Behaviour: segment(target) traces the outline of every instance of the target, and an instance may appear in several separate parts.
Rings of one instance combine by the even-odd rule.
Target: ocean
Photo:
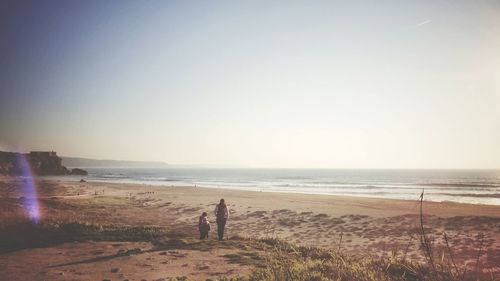
[[[500,170],[375,170],[361,169],[357,170],[345,169],[261,169],[183,168],[86,168],[89,172],[88,176],[82,178],[88,181],[95,181],[119,183],[129,183],[172,186],[194,186],[245,190],[265,192],[278,192],[354,196],[411,200],[417,200],[424,188],[426,201],[445,201],[476,204],[500,205]],[[74,181],[83,177],[73,176]]]

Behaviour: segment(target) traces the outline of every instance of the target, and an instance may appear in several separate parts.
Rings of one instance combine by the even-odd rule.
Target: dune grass
[[[0,253],[4,253],[29,248],[45,247],[70,242],[99,241],[151,241],[165,237],[173,237],[173,232],[167,228],[151,226],[137,227],[114,225],[101,225],[75,221],[62,223],[54,222],[48,222],[37,224],[27,222],[0,226]]]
[[[252,266],[253,270],[250,276],[232,277],[222,277],[214,280],[246,280],[250,281],[265,280],[273,281],[290,280],[304,281],[341,280],[378,281],[410,281],[423,280],[438,281],[481,280],[472,274],[462,274],[465,270],[454,267],[448,260],[435,261],[433,265],[415,263],[403,257],[394,256],[389,258],[371,257],[358,257],[346,254],[341,251],[334,251],[311,247],[297,246],[276,238],[262,239],[235,237],[221,243],[214,240],[208,240],[200,241],[190,234],[179,232],[165,227],[153,226],[142,226],[138,227],[119,225],[100,225],[81,222],[68,222],[64,223],[48,222],[40,224],[34,224],[26,223],[13,226],[3,226],[0,235],[0,252],[4,253],[27,248],[51,246],[67,242],[102,241],[140,241],[151,242],[154,246],[154,251],[158,251],[174,249],[185,249],[207,251],[216,247],[234,248],[239,250],[237,254],[229,255],[225,257],[229,262]],[[185,276],[173,280],[188,280]]]

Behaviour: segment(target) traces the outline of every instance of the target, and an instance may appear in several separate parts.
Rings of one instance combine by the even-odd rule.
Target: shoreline
[[[87,181],[83,183],[77,181],[65,180],[57,180],[58,183],[67,185],[70,184],[88,185],[96,187],[101,186],[115,191],[108,195],[118,195],[123,196],[125,191],[158,189],[154,191],[173,193],[177,195],[186,195],[191,192],[190,196],[195,198],[209,196],[215,198],[214,204],[218,199],[216,195],[230,197],[243,197],[251,201],[265,198],[265,202],[271,198],[285,200],[288,202],[299,203],[301,209],[309,210],[311,207],[307,205],[317,203],[335,207],[334,215],[344,215],[354,212],[358,214],[385,217],[391,214],[398,215],[419,214],[420,200],[409,200],[386,198],[340,195],[266,191],[243,190],[235,188],[224,188],[197,186],[175,185],[154,185],[131,183],[119,183],[103,181]],[[496,217],[500,217],[500,205],[475,204],[454,202],[444,202],[426,201],[424,193],[424,214],[443,217],[458,216],[469,216],[473,214],[480,216]],[[51,180],[40,178],[38,180],[51,182]],[[332,210],[323,210],[329,213]],[[201,194],[196,196],[197,191]],[[385,205],[387,208],[380,207]]]
[[[415,199],[388,198],[379,196],[372,196],[364,194],[357,195],[351,194],[336,194],[316,192],[288,191],[276,190],[266,190],[262,188],[259,190],[246,189],[241,187],[231,186],[226,186],[222,187],[218,186],[210,186],[175,184],[168,184],[162,183],[158,184],[145,182],[142,183],[130,181],[118,182],[120,181],[112,181],[89,179],[91,180],[84,180],[88,183],[129,185],[171,188],[173,187],[178,188],[200,188],[212,190],[225,190],[277,194],[289,194],[312,195],[325,196],[370,199],[385,200],[391,200],[409,202],[415,202],[419,201],[419,194],[416,194]],[[498,200],[498,204],[473,203],[467,202],[461,202],[445,200],[444,201],[428,200],[426,197],[425,188],[424,191],[424,202],[429,203],[459,204],[477,206],[493,206],[500,207],[500,193],[496,193],[490,198]],[[73,183],[77,182],[78,183],[81,178],[72,180],[58,177],[50,177],[46,178],[42,177],[37,178],[41,180],[54,180],[62,182]],[[471,197],[480,198],[488,197],[487,195],[479,194],[463,194]]]
[[[128,184],[140,184],[170,186],[201,186],[211,188],[225,188],[230,189],[307,194],[336,195],[373,198],[411,200],[418,200],[423,189],[425,189],[426,200],[437,202],[454,202],[471,204],[492,205],[500,206],[500,171],[492,170],[438,170],[412,169],[408,170],[380,169],[247,169],[217,169],[213,168],[187,169],[174,168],[164,169],[98,168],[87,168],[89,175],[84,177],[74,176],[58,177],[63,180],[70,179],[78,180],[83,178],[89,181],[95,181]]]
[[[359,202],[363,202],[376,204],[385,202],[392,206],[396,205],[399,207],[406,205],[411,205],[420,204],[419,198],[413,200],[390,198],[374,197],[363,195],[345,195],[314,193],[271,191],[260,190],[262,191],[240,189],[236,187],[217,187],[190,185],[171,185],[163,184],[159,185],[155,184],[126,182],[125,183],[117,182],[93,180],[86,180],[82,183],[77,178],[71,179],[49,176],[39,176],[34,178],[38,182],[55,182],[66,185],[83,184],[87,184],[93,186],[104,186],[113,188],[120,187],[127,189],[159,188],[161,190],[196,191],[202,190],[204,194],[215,191],[219,194],[227,193],[231,194],[236,193],[260,195],[269,195],[281,197],[297,197],[298,200],[305,197],[318,198],[321,202],[332,201],[342,201],[354,203]],[[425,199],[425,192],[423,202],[426,207],[430,207],[427,211],[431,214],[446,216],[446,214],[454,215],[470,215],[472,210],[478,208],[484,210],[485,215],[493,217],[500,217],[500,205],[482,204],[466,203],[451,201],[432,201]],[[21,178],[16,176],[0,176],[0,181],[5,180],[10,181]],[[453,209],[449,212],[440,213],[433,211],[436,209],[443,209],[443,206]],[[413,206],[407,210],[414,210]],[[483,210],[479,213],[483,214]]]

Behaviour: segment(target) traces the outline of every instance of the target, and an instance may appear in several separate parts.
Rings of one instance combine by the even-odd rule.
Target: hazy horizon
[[[172,164],[261,168],[404,169],[500,169],[500,11],[500,1],[323,1],[311,2],[289,1],[214,2],[178,1],[3,1],[0,5],[0,151],[54,150],[61,156],[130,161],[160,161]]]

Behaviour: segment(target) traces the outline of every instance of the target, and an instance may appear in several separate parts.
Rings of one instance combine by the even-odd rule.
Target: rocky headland
[[[29,153],[5,152],[0,150],[0,175],[24,175],[27,173],[25,165],[28,165],[32,173],[36,175],[67,175],[71,174],[82,175],[86,175],[87,171],[80,169],[73,169],[71,170],[62,165],[62,160],[55,151],[33,151]]]

